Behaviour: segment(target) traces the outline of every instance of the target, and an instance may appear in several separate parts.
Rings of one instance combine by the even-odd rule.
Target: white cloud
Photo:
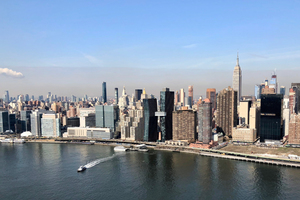
[[[195,44],[192,44],[183,46],[183,48],[193,48],[197,47],[197,46],[196,42]]]
[[[12,77],[17,78],[23,78],[24,76],[21,72],[17,72],[7,68],[0,68],[0,74],[1,74]]]

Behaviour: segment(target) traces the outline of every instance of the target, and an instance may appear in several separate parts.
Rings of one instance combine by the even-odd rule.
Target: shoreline
[[[286,166],[300,168],[300,160],[282,159],[283,158],[270,157],[253,154],[248,154],[232,152],[224,151],[220,150],[204,149],[185,146],[178,146],[153,144],[151,145],[147,145],[147,147],[154,150],[158,150],[167,151],[175,153],[188,153],[197,154],[201,156],[205,156],[217,158],[229,159],[243,161],[260,163],[276,165],[282,166]],[[48,139],[46,140],[30,140],[25,142],[32,143],[39,143],[62,144],[74,144],[91,145],[80,142],[55,141],[54,139]],[[114,141],[98,142],[94,143],[95,145],[112,146],[117,146],[136,145],[136,142],[130,143],[132,142],[126,141],[124,145],[124,141],[112,140]]]

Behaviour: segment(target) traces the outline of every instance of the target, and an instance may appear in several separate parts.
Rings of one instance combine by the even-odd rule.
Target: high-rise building
[[[107,101],[106,85],[106,82],[103,82],[102,85],[102,99],[103,103],[106,103]]]
[[[269,85],[265,85],[265,86],[263,89],[262,87],[261,94],[276,94],[275,88],[270,88]]]
[[[143,91],[142,89],[135,89],[135,101],[141,100],[141,95]]]
[[[199,141],[205,143],[203,144],[207,144],[211,141],[212,137],[212,104],[208,98],[206,98],[203,102],[199,102],[198,107],[198,139]]]
[[[285,86],[281,86],[280,89],[280,95],[281,93],[284,97],[285,93],[285,89],[286,90]]]
[[[118,105],[118,88],[115,88],[115,104]]]
[[[6,131],[7,130],[9,130],[9,122],[8,111],[0,111],[0,133],[2,133]]]
[[[61,129],[60,124],[61,124],[59,116],[59,114],[44,114],[42,115],[41,124],[41,135],[45,137],[61,137]]]
[[[291,87],[295,93],[294,96],[294,112],[298,114],[300,111],[300,83],[293,83],[292,82]]]
[[[29,131],[31,130],[30,121],[30,117],[31,111],[27,111],[28,110],[24,111],[20,111],[20,118],[22,126],[21,130],[22,132]]]
[[[230,87],[224,89],[218,94],[217,101],[217,113],[216,122],[218,129],[226,135],[231,136],[232,134],[233,127],[236,127],[237,123],[237,91]]]
[[[261,97],[261,101],[260,132],[260,141],[264,143],[266,139],[275,140],[279,140],[283,137],[281,129],[282,109],[282,103],[283,95],[279,94],[262,94]]]
[[[289,128],[289,133],[288,140],[289,144],[300,144],[300,114],[293,113],[293,115],[292,113],[290,117]]]
[[[237,54],[237,61],[236,65],[234,69],[233,76],[233,82],[232,89],[236,91],[237,91],[237,103],[239,104],[240,99],[242,95],[242,71],[239,64],[239,58]]]
[[[216,89],[214,88],[208,88],[206,91],[206,99],[207,97],[210,101],[211,102],[213,111],[216,110],[216,101],[217,103],[216,95],[217,97],[216,93]]]
[[[278,92],[278,88],[277,77],[277,75],[275,74],[271,76],[271,79],[269,84],[269,88],[274,88],[275,94],[279,93]]]
[[[192,103],[193,105],[193,86],[188,86],[188,96],[191,97]]]
[[[41,119],[44,113],[51,114],[55,114],[55,112],[54,111],[38,110],[34,110],[36,111],[32,111],[31,115],[30,113],[31,128],[31,132],[34,136],[39,137],[43,136],[42,135],[41,128]]]
[[[179,101],[179,95],[178,91],[176,91],[175,96],[174,105],[177,105]]]
[[[169,90],[169,88],[164,88],[163,91],[160,92],[160,110],[161,112],[165,112],[165,116],[162,116],[161,119],[161,139],[164,143],[165,140],[172,140],[172,113],[174,109],[174,92]]]
[[[244,100],[246,101],[240,101],[239,116],[239,124],[242,124],[249,125],[249,120],[250,110],[252,103],[252,101]]]
[[[144,115],[144,141],[156,141],[158,140],[157,125],[157,116],[155,116],[155,112],[157,111],[157,101],[154,97],[154,99],[143,99]]]
[[[256,99],[260,99],[261,91],[261,85],[260,84],[256,84],[255,86],[255,90],[254,94]]]
[[[197,138],[196,130],[197,122],[197,115],[195,111],[191,110],[179,110],[177,111],[173,111],[173,118],[172,116],[173,122],[173,140],[196,140]]]
[[[25,97],[25,101],[29,101],[30,99],[29,94],[26,94]]]
[[[142,94],[141,95],[141,99],[139,100],[143,101],[143,99],[147,99],[148,97],[148,95],[147,95],[144,87]]]
[[[123,88],[122,95],[119,99],[118,106],[119,104],[120,109],[122,109],[126,108],[129,104],[129,99],[127,93],[126,95],[126,91],[125,86]]]
[[[182,106],[185,106],[185,94],[184,89],[180,89],[180,102]]]
[[[112,128],[110,129],[114,132],[116,129],[116,124],[119,119],[119,110],[118,106],[114,105],[115,106],[105,105],[98,105],[95,107],[96,119],[96,127],[103,128]]]
[[[13,131],[14,132],[16,132],[15,126],[16,124],[16,114],[9,114],[9,129]]]
[[[4,99],[5,103],[9,103],[9,91],[7,89],[5,92]]]

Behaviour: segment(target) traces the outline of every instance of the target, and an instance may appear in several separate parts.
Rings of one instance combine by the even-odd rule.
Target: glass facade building
[[[107,101],[106,85],[106,82],[103,82],[102,85],[102,99],[103,103],[106,103]]]
[[[114,131],[116,130],[116,124],[119,119],[119,110],[118,106],[101,105],[97,105],[95,108],[96,126],[96,127],[103,128],[111,128],[113,132]]]
[[[7,130],[9,130],[9,123],[8,112],[6,111],[0,111],[0,133],[5,132]]]
[[[142,89],[135,89],[135,101],[141,100]]]
[[[174,108],[174,93],[173,91],[169,91],[169,88],[164,88],[163,91],[160,92],[160,111],[166,113],[166,116],[161,117],[161,138],[162,142],[166,141],[167,140],[172,140],[172,115]]]
[[[115,88],[115,104],[118,104],[118,88]]]
[[[155,112],[157,111],[157,100],[155,99],[143,99],[144,113],[144,141],[156,141],[158,140],[157,125],[157,116],[155,116]]]
[[[17,131],[15,129],[16,119],[16,115],[14,114],[9,114],[9,129],[13,131],[13,132]]]
[[[21,131],[23,132],[27,131],[31,131],[30,122],[30,117],[31,111],[20,111],[20,115],[21,127]]]
[[[282,111],[282,107],[283,95],[281,94],[262,94],[261,97],[261,108],[260,129],[260,142],[265,142],[266,139],[273,140],[278,140],[282,139],[283,136],[281,128]]]

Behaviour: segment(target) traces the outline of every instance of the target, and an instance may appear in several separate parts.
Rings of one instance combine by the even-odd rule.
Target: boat
[[[13,139],[2,139],[4,140],[0,140],[2,143],[13,143],[14,142]]]
[[[123,147],[125,146],[116,146],[114,149],[114,151],[119,152],[124,152],[129,150],[130,149]]]
[[[23,143],[21,144],[25,143],[25,140],[24,139],[14,139],[14,143]]]
[[[13,139],[10,138],[6,139],[0,140],[0,142],[5,143],[25,143],[25,140],[23,139]]]
[[[82,172],[86,170],[86,167],[84,166],[80,166],[77,171],[78,172]]]
[[[135,146],[138,151],[142,151],[147,152],[149,151],[146,145],[144,144],[140,144],[142,145],[137,145]]]

